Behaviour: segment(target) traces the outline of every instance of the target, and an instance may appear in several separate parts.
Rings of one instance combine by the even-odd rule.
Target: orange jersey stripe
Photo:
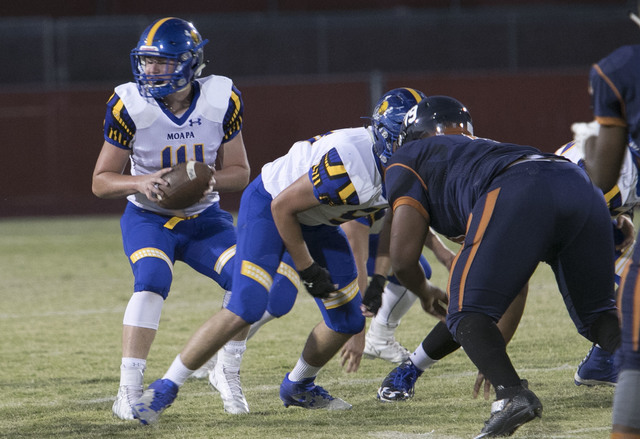
[[[607,83],[618,99],[620,103],[623,116],[626,121],[626,109],[625,100],[623,99],[621,94],[617,88],[611,80],[600,68],[597,64],[594,64],[593,67],[600,77]]]
[[[412,168],[406,165],[400,163],[396,163],[387,167],[387,171],[388,170],[394,167],[400,167],[414,174],[420,182],[422,186],[425,190],[428,190],[427,186],[421,176]]]
[[[472,249],[469,257],[465,265],[461,279],[459,298],[458,305],[458,310],[461,311],[463,302],[466,279],[471,266],[476,255],[494,210],[500,190],[500,188],[497,188],[487,194],[487,197],[480,222],[472,244]]]

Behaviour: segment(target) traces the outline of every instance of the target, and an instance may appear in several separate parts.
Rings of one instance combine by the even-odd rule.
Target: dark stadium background
[[[210,43],[204,49],[211,62],[204,73],[230,76],[242,92],[245,105],[244,137],[254,177],[264,163],[285,153],[293,142],[336,128],[361,125],[378,96],[391,87],[411,86],[430,94],[448,94],[466,103],[472,114],[477,135],[530,145],[550,152],[571,139],[570,123],[591,120],[587,83],[589,66],[619,46],[640,42],[640,29],[626,17],[633,2],[602,0],[565,1],[435,0],[249,0],[245,1],[195,0],[184,2],[160,0],[24,0],[0,4],[0,50],[5,59],[0,74],[0,131],[3,161],[0,191],[0,217],[43,215],[88,215],[121,213],[125,200],[99,200],[91,192],[91,173],[102,142],[102,124],[106,102],[116,85],[131,80],[129,54],[143,29],[155,18],[171,15],[191,20]],[[236,211],[240,194],[224,194],[223,207]]]

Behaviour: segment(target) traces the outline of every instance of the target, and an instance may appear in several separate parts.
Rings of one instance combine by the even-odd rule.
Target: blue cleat
[[[414,365],[410,359],[407,360],[391,371],[383,381],[377,393],[378,399],[384,402],[391,402],[404,401],[410,399],[414,394],[414,387],[417,380],[423,372]]]
[[[579,386],[581,385],[592,386],[602,385],[615,386],[617,382],[618,370],[614,363],[614,355],[604,350],[597,345],[593,345],[586,356],[579,365],[574,377],[574,383]]]
[[[148,425],[157,422],[159,417],[164,410],[171,406],[177,395],[179,388],[174,382],[168,379],[160,379],[153,382],[143,393],[136,403],[132,407],[134,418],[139,420],[144,425]]]
[[[334,398],[323,388],[314,384],[314,378],[309,378],[296,382],[290,381],[287,372],[280,388],[280,397],[283,402],[285,407],[293,406],[297,406],[309,409],[346,410],[352,409],[352,405],[339,398]]]

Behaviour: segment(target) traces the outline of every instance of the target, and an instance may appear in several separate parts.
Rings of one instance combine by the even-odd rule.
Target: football
[[[201,162],[193,161],[189,161],[180,163],[172,167],[171,171],[163,175],[163,179],[167,181],[169,187],[160,187],[164,195],[158,195],[158,203],[161,207],[169,209],[183,209],[196,203],[202,198],[204,193],[208,188],[213,172],[207,165]]]

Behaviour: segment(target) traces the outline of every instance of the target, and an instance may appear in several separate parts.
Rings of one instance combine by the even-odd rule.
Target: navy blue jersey
[[[410,206],[422,214],[434,230],[452,239],[465,237],[451,269],[447,291],[449,296],[447,324],[452,334],[456,334],[458,322],[469,312],[481,312],[498,321],[513,300],[527,283],[540,261],[547,262],[555,273],[559,288],[573,321],[581,334],[590,338],[590,327],[601,312],[615,309],[613,257],[614,247],[609,213],[602,192],[593,185],[584,171],[565,158],[528,146],[500,143],[490,140],[461,135],[432,136],[408,143],[395,152],[386,171],[387,197],[394,210],[401,206]]]
[[[402,204],[410,204],[429,216],[432,229],[450,238],[455,238],[465,234],[468,217],[478,199],[484,194],[495,177],[505,169],[509,164],[522,157],[535,155],[557,157],[553,154],[543,153],[538,148],[497,142],[492,140],[461,135],[435,136],[410,142],[397,150],[394,154],[386,170],[385,180],[389,202],[393,209]]]
[[[592,93],[592,101],[595,119],[601,124],[627,127],[630,139],[630,147],[637,162],[639,158],[640,148],[640,97],[638,93],[638,84],[640,84],[640,45],[622,46],[592,66],[590,74],[590,86]]]
[[[636,167],[640,162],[640,45],[632,45],[619,48],[592,66],[590,77],[590,83],[595,118],[600,124],[627,128],[629,137],[629,145]],[[631,261],[626,265],[620,289],[619,301],[622,318],[622,342],[618,357],[621,371],[625,369],[640,369],[640,310],[637,306],[640,300],[640,288],[638,288],[640,276],[640,246],[636,245]],[[614,401],[614,414],[616,410]]]

